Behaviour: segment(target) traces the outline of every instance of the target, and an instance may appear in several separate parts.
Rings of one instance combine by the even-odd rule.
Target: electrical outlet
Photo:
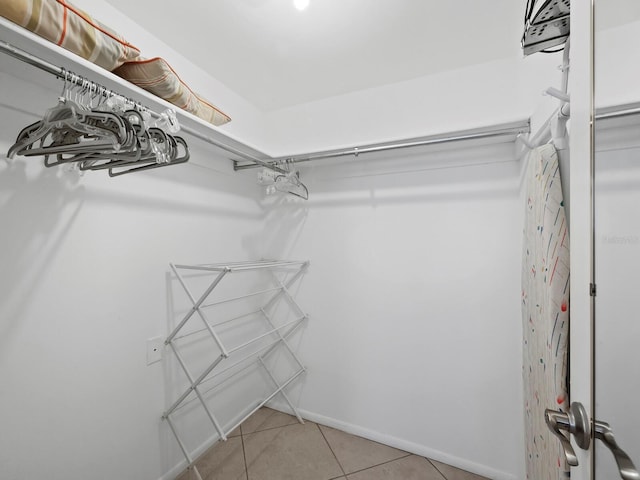
[[[157,336],[159,337],[154,337],[147,340],[147,347],[146,351],[147,361],[147,366],[157,362],[161,361],[164,344],[163,337]]]

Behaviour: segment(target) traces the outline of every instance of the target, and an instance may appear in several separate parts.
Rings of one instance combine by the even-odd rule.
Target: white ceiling
[[[519,41],[523,31],[524,0],[310,0],[310,6],[302,12],[294,8],[292,0],[117,0],[107,0],[139,24],[263,111],[269,111],[350,92],[415,78],[433,73],[520,55]],[[640,4],[635,0],[607,0],[618,4],[622,1]]]
[[[310,0],[310,6],[302,12],[294,8],[292,0],[181,0],[177,9],[175,0],[136,1],[124,0],[108,0],[113,6],[126,13],[136,22],[262,110],[269,111],[353,91],[414,78],[432,73],[518,54],[524,8],[518,0]]]

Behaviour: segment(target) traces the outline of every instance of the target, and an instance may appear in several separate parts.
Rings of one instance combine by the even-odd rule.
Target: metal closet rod
[[[337,158],[347,156],[358,156],[362,154],[382,152],[387,151],[455,142],[467,140],[484,139],[518,135],[531,132],[529,119],[516,122],[497,125],[475,129],[430,136],[414,140],[406,140],[381,144],[375,144],[349,148],[341,150],[331,150],[294,156],[288,156],[276,158],[270,161],[276,163],[296,163]],[[251,164],[240,164],[236,161],[234,165],[234,170],[241,170],[259,167],[261,165]]]
[[[88,83],[99,88],[102,94],[116,97],[139,104],[141,103],[105,87],[95,82],[45,60],[10,44],[4,41],[0,40],[0,52],[4,53],[10,56],[66,81],[82,86]],[[212,138],[186,126],[181,126],[181,131],[186,133],[205,142],[220,148],[228,152],[241,157],[256,164],[276,171],[280,173],[287,173],[283,169],[277,166],[264,161],[252,155]],[[160,115],[150,109],[147,109],[152,116],[159,119]]]
[[[361,154],[387,151],[407,148],[440,144],[467,140],[493,138],[530,133],[530,120],[508,124],[504,124],[453,133],[432,136],[413,141],[412,140],[350,148],[342,150],[331,150],[294,156],[287,156],[276,158],[268,162],[281,163],[297,163],[318,160],[322,160],[347,156],[357,156]],[[637,102],[596,109],[595,120],[601,120],[636,115],[640,114],[640,102]],[[241,164],[234,160],[234,170],[241,170],[255,168],[261,166],[254,164]]]
[[[596,109],[595,114],[595,120],[601,120],[630,116],[640,114],[640,102],[631,103],[625,104],[608,107],[601,107]]]

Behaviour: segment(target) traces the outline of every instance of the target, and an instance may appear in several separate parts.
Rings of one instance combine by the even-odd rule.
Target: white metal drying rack
[[[251,262],[241,262],[195,265],[169,264],[172,270],[193,305],[165,340],[165,344],[171,348],[188,380],[189,386],[161,416],[167,421],[189,466],[193,468],[198,479],[202,480],[195,464],[195,460],[182,439],[172,417],[181,407],[193,400],[199,401],[220,438],[226,442],[228,435],[250,416],[280,393],[300,423],[305,423],[284,390],[305,372],[306,368],[286,340],[301,326],[309,316],[299,307],[289,289],[301,278],[309,265],[308,261],[263,260]],[[255,364],[263,368],[275,389],[272,393],[261,399],[228,428],[223,428],[205,398],[205,394],[218,387]],[[205,303],[227,275],[267,269],[277,287],[256,291],[236,297],[222,299],[212,303]],[[185,360],[178,345],[180,340],[202,331],[210,336],[218,353],[205,369],[194,375]],[[237,345],[229,347],[222,337],[219,327],[254,314],[262,317],[268,329]],[[237,302],[250,297],[255,297],[272,294],[263,306],[254,311],[213,324],[206,316],[204,309],[231,302]],[[279,382],[265,361],[266,357],[279,349],[285,349],[297,366],[286,380]],[[198,298],[194,296],[180,270],[213,275],[208,286]],[[278,323],[270,309],[283,297],[294,312],[294,320]],[[179,335],[192,317],[197,314],[200,318],[204,328]],[[251,344],[259,348],[249,353],[227,366],[223,365],[233,354],[247,349]],[[285,272],[285,277],[279,278],[275,271]],[[194,392],[195,398],[187,400]],[[215,382],[222,375],[222,380]]]

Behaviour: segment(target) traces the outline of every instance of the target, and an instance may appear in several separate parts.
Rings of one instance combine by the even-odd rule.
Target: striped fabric
[[[0,15],[17,24],[70,51],[110,71],[116,68],[125,62],[138,58],[140,53],[138,49],[129,43],[121,36],[93,18],[85,12],[64,0],[1,0],[0,5]]]
[[[161,57],[145,60],[140,56],[140,51],[121,36],[67,1],[63,0],[0,0],[0,15],[21,26],[107,70],[112,71],[123,78],[216,126],[228,123],[232,119],[214,106],[194,93],[179,77],[171,67]]]
[[[545,408],[567,411],[569,403],[567,388],[567,356],[569,321],[568,313],[569,291],[569,240],[561,185],[557,152],[552,145],[545,145],[531,152],[528,159],[522,273],[523,372],[525,411],[525,433],[527,480],[554,480],[565,479],[570,475],[560,443],[547,427],[544,418]]]
[[[161,58],[153,58],[153,59],[128,62],[116,69],[113,73],[185,110],[214,125],[218,126],[228,123],[231,119],[230,117],[194,93],[179,77],[167,62]]]

